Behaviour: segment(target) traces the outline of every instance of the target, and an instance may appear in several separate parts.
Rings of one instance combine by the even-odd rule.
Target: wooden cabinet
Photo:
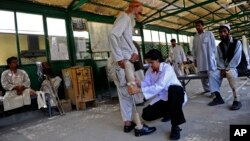
[[[86,103],[91,102],[95,103],[95,98],[94,83],[93,79],[92,68],[89,66],[83,66],[85,67],[79,66],[75,66],[77,67],[72,67],[64,69],[62,71],[64,81],[65,91],[65,95],[67,99],[71,99],[72,103],[72,104],[76,105],[77,110],[86,108]]]

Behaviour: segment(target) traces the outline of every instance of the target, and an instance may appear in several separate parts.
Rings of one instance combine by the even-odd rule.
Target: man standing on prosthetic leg
[[[127,133],[135,128],[135,136],[147,135],[155,131],[157,129],[154,127],[149,127],[145,125],[141,125],[141,123],[139,118],[138,113],[135,114],[137,118],[136,119],[136,124],[132,121],[132,117],[133,107],[134,106],[136,112],[136,108],[134,103],[133,98],[128,92],[127,81],[128,77],[125,74],[125,69],[128,70],[126,74],[132,73],[133,76],[134,68],[132,63],[138,60],[138,52],[132,41],[132,32],[135,25],[135,18],[139,19],[142,12],[142,4],[135,0],[133,0],[129,5],[128,9],[120,14],[117,18],[114,24],[111,32],[109,36],[109,40],[111,48],[113,62],[115,62],[113,66],[116,74],[116,78],[114,81],[117,87],[118,95],[119,99],[122,118],[124,122],[124,132]],[[130,82],[129,85],[133,84],[133,82]]]

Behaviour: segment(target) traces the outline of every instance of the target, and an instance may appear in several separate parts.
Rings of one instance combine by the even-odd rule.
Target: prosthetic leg
[[[156,131],[156,128],[154,127],[149,127],[146,125],[141,123],[140,116],[136,108],[135,99],[134,100],[134,95],[132,95],[133,103],[134,106],[133,106],[135,110],[135,119],[134,117],[136,125],[136,126],[134,130],[135,136],[139,136],[146,135],[150,134]],[[132,63],[128,61],[126,61],[125,64],[125,75],[127,80],[128,90],[130,86],[131,88],[132,86],[132,89],[136,90],[136,89],[138,90],[139,89],[135,82],[135,76],[134,67]]]
[[[233,110],[239,110],[242,106],[241,102],[239,101],[239,97],[237,97],[236,88],[237,75],[235,71],[234,70],[230,70],[226,72],[226,76],[228,80],[229,84],[232,89],[233,94],[234,98],[233,104],[232,105],[230,109]]]
[[[135,82],[135,73],[133,64],[129,61],[126,61],[125,64],[125,74],[127,81],[128,88],[129,87],[137,87],[136,83]],[[138,129],[142,129],[143,127],[142,122],[141,124],[140,116],[137,110],[135,100],[134,95],[131,95],[133,100],[133,103],[135,111],[135,118],[136,128]]]
[[[236,84],[237,78],[232,70],[230,70],[226,72],[226,77],[228,81],[230,86],[232,89],[233,94],[234,98],[235,101],[239,101],[239,100],[236,93]]]

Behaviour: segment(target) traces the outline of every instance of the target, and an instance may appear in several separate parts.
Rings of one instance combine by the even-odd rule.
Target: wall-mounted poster
[[[91,44],[91,48],[93,52],[105,52],[110,51],[110,48],[108,40],[108,36],[112,28],[112,24],[107,24],[92,22],[88,22],[88,29],[90,34]]]

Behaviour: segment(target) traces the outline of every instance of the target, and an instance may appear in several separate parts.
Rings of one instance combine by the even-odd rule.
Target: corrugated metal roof
[[[140,22],[151,25],[155,25],[169,28],[180,31],[194,32],[196,31],[193,25],[193,22],[200,19],[204,21],[205,25],[208,30],[217,30],[219,24],[224,23],[230,23],[232,27],[232,33],[236,36],[240,36],[245,35],[250,36],[250,1],[248,0],[183,0],[141,0],[144,7],[143,12],[143,16]],[[100,15],[111,16],[117,16],[119,12],[125,10],[131,0],[28,0],[34,3],[64,8],[69,10],[84,11]]]

